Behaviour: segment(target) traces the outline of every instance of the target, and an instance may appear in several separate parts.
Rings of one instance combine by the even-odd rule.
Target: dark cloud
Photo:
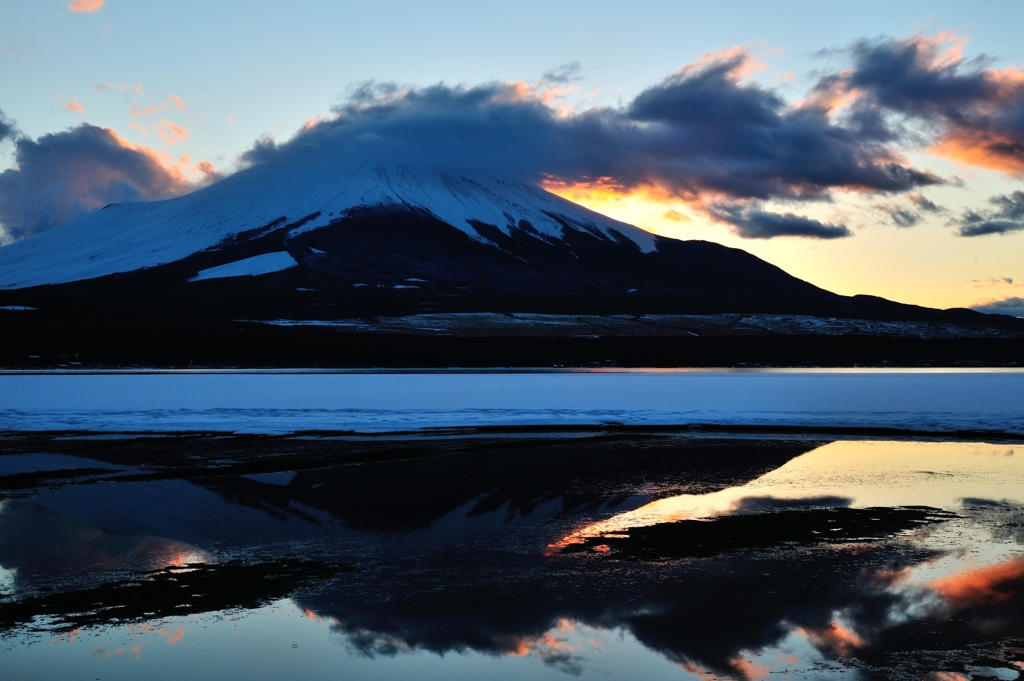
[[[647,180],[684,196],[710,190],[738,198],[775,198],[808,199],[825,198],[831,189],[842,188],[867,191],[898,192],[942,182],[937,176],[899,164],[874,135],[855,128],[835,126],[825,111],[813,107],[791,108],[775,93],[755,84],[744,84],[737,78],[746,57],[739,56],[692,70],[686,70],[641,93],[626,110],[623,128],[641,131],[644,168],[654,168]]]
[[[789,213],[781,214],[764,211],[754,207],[731,204],[715,204],[708,209],[708,214],[717,220],[732,225],[737,235],[750,239],[767,239],[784,236],[826,239],[844,238],[854,235],[845,225],[828,223]]]
[[[933,143],[932,151],[970,165],[991,168],[1015,175],[1024,174],[1024,75],[1017,69],[991,70],[985,57],[966,60],[959,54],[961,46],[953,36],[941,35],[937,37],[916,36],[905,40],[889,39],[857,42],[850,50],[854,63],[851,69],[822,78],[814,92],[819,100],[836,100],[841,94],[853,94],[857,99],[850,109],[850,117],[866,116],[882,122],[882,131],[903,138],[908,132],[900,125],[909,120],[922,136],[919,142]],[[884,111],[902,116],[899,120],[884,118]]]
[[[998,314],[1007,315],[1024,318],[1024,297],[1017,296],[1000,300],[996,300],[983,304],[972,306],[973,310],[990,314]]]
[[[598,185],[621,193],[642,189],[654,196],[688,201],[712,211],[748,239],[793,236],[834,238],[852,235],[847,226],[761,210],[767,201],[829,201],[837,191],[887,195],[904,194],[914,204],[887,211],[896,226],[911,227],[926,213],[944,210],[919,193],[923,187],[955,181],[909,165],[904,151],[923,147],[968,164],[1024,174],[1024,77],[1018,70],[992,70],[984,59],[964,60],[948,37],[861,41],[845,52],[853,67],[824,76],[806,99],[792,105],[774,88],[744,80],[752,61],[736,49],[685,67],[621,105],[566,112],[551,103],[581,72],[578,64],[570,63],[544,74],[537,84],[513,83],[406,88],[390,83],[367,82],[349,89],[328,120],[309,125],[289,140],[259,139],[241,156],[245,165],[303,163],[426,166],[467,174],[497,175],[524,181]],[[4,173],[0,187],[0,217],[10,230],[23,235],[68,220],[111,201],[168,196],[182,190],[182,180],[137,147],[101,143],[102,129],[85,126],[16,145],[19,170]],[[961,235],[1016,232],[1023,221],[998,215],[1000,209],[964,216]],[[17,133],[0,117],[0,139]],[[66,165],[55,162],[58,146],[73,160]],[[95,161],[86,161],[85,153],[97,153]]]
[[[944,43],[937,39],[917,36],[904,40],[885,39],[860,41],[853,46],[854,67],[844,76],[850,87],[870,92],[874,101],[886,108],[926,117],[937,115],[949,117],[978,101],[995,95],[985,77],[984,60],[965,61],[958,58],[948,58],[942,51]]]
[[[919,213],[896,207],[886,209],[892,220],[898,227],[905,228],[911,227],[917,224],[922,219]]]
[[[540,83],[543,85],[567,85],[572,82],[580,80],[582,76],[582,68],[579,62],[570,62],[546,72],[541,76]]]
[[[921,210],[932,213],[945,212],[946,209],[933,202],[920,193],[908,195],[906,198],[914,204]]]
[[[916,193],[903,196],[912,206],[901,205],[897,203],[880,203],[873,205],[876,209],[887,215],[894,225],[900,228],[908,228],[916,226],[923,218],[923,213],[938,213],[945,212],[945,209],[928,199],[922,193]]]
[[[13,140],[18,136],[18,132],[14,122],[7,117],[1,109],[0,112],[0,143],[9,140]]]
[[[869,192],[906,192],[944,181],[935,175],[903,164],[864,122],[847,128],[834,123],[825,110],[815,107],[791,107],[774,91],[740,80],[748,57],[736,55],[688,68],[647,89],[623,107],[589,109],[565,116],[547,103],[549,91],[520,84],[491,83],[472,87],[439,85],[423,88],[400,88],[393,84],[368,83],[352,89],[334,111],[334,118],[307,128],[283,144],[264,137],[242,156],[247,164],[303,162],[319,155],[359,163],[441,166],[447,170],[505,176],[532,182],[549,179],[572,184],[600,181],[623,192],[643,187],[667,196],[699,201],[804,200],[827,200],[835,189]],[[756,211],[743,216],[741,234],[764,238],[783,234],[831,238],[850,235],[844,226],[827,225],[793,215],[777,216]]]
[[[15,141],[15,167],[0,173],[0,227],[9,238],[19,238],[51,228],[94,211],[110,203],[165,198],[183,193],[196,187],[175,168],[167,165],[151,150],[126,143],[111,130],[86,124],[65,131],[45,135],[36,140],[19,136]]]
[[[958,226],[957,235],[969,237],[996,234],[1007,234],[1015,232],[1024,231],[1024,191],[1018,190],[1009,195],[998,195],[989,199],[994,208],[986,210],[970,210],[964,213],[957,222]]]

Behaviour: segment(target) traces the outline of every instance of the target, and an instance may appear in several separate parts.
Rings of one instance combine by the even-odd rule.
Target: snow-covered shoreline
[[[856,429],[895,429],[938,434],[965,431],[1024,435],[1024,371],[913,371],[851,372],[818,370],[812,372],[522,373],[92,373],[0,374],[0,431],[186,432],[191,431],[281,434],[307,430],[373,432],[415,431],[419,429],[502,426],[684,426],[688,425]]]

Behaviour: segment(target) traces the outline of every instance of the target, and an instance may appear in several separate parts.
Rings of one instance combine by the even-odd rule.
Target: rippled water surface
[[[7,437],[0,458],[0,679],[503,678],[732,678],[856,678],[1018,678],[1024,664],[1024,446],[1017,440],[989,441],[840,439],[630,430],[551,430],[397,436],[271,437]]]

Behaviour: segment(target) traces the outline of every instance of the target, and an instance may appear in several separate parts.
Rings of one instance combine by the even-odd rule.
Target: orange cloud
[[[151,114],[157,111],[156,107],[150,106],[143,108],[141,107],[141,103],[136,102],[128,114],[132,117],[143,117]]]
[[[68,6],[69,11],[76,13],[91,13],[99,11],[104,6],[105,0],[72,0]]]
[[[1024,68],[1007,68],[985,72],[984,81],[992,93],[988,100],[976,106],[972,116],[963,123],[954,125],[928,152],[948,158],[964,165],[982,167],[1014,175],[1024,175],[1024,155],[1020,152],[1024,144],[1020,130],[1013,126],[992,125],[991,121],[998,119],[1001,110],[1010,108],[1015,104],[1024,107]]]
[[[690,217],[674,209],[669,209],[662,214],[662,217],[673,222],[689,222],[693,220]]]
[[[906,40],[877,43],[862,42],[855,50],[860,63],[855,67],[824,78],[799,106],[819,108],[829,114],[854,104],[902,113],[929,122],[937,132],[935,141],[926,151],[971,167],[983,167],[1014,175],[1024,175],[1024,130],[1021,126],[1019,113],[1024,105],[1024,68],[980,69],[963,57],[968,38],[948,31],[932,36],[916,35]]]
[[[1014,598],[1019,588],[1024,585],[1024,559],[1014,559],[1007,562],[961,573],[935,581],[931,585],[953,608],[962,609],[987,606],[1002,603]]]
[[[195,163],[195,168],[198,173],[202,175],[204,182],[212,182],[220,179],[224,176],[215,167],[210,161],[202,160]]]
[[[186,129],[172,122],[165,120],[159,120],[156,126],[156,131],[166,144],[171,145],[189,138],[189,131]]]
[[[77,98],[73,96],[70,100],[67,101],[60,97],[56,100],[63,106],[65,111],[81,114],[84,114],[84,109],[81,104],[77,100]]]
[[[796,103],[797,108],[805,108],[819,109],[831,114],[854,103],[863,96],[864,92],[860,89],[849,85],[847,81],[853,74],[852,68],[841,72],[826,84],[817,86],[806,98]]]
[[[935,145],[928,149],[929,153],[947,158],[966,166],[982,167],[1013,175],[1024,175],[1024,154],[1019,152],[1020,142],[1007,135],[994,131],[957,128],[946,135]]]
[[[129,113],[130,117],[143,117],[160,111],[164,111],[173,106],[179,110],[186,110],[186,104],[181,98],[172,94],[167,98],[170,100],[154,106],[148,106],[143,108],[140,102],[135,103]],[[141,85],[131,88],[137,92],[141,92]]]
[[[749,48],[736,45],[728,48],[703,54],[696,62],[686,65],[680,70],[680,74],[693,74],[718,63],[734,61],[735,65],[728,72],[736,78],[746,78],[768,68],[767,64],[750,56]]]
[[[681,189],[671,189],[653,184],[641,184],[634,186],[628,186],[612,177],[599,177],[584,181],[570,182],[548,175],[539,185],[546,190],[568,200],[585,206],[598,212],[605,212],[625,198],[633,199],[653,204],[682,204],[697,207],[715,202],[721,198],[718,193],[706,192],[701,195]],[[690,221],[689,217],[674,209],[669,209],[662,216],[672,221],[681,222]]]

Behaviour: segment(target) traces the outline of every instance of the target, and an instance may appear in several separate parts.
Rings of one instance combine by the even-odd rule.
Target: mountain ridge
[[[114,205],[78,221],[0,249],[0,318],[13,332],[0,339],[0,365],[29,367],[83,360],[96,366],[141,365],[295,366],[504,366],[608,364],[674,366],[757,363],[780,364],[882,362],[895,355],[901,362],[1020,361],[1024,321],[960,309],[942,311],[865,296],[841,296],[801,280],[747,252],[706,241],[682,241],[659,236],[597,214],[535,187],[505,180],[460,177],[447,173],[364,167],[354,173],[328,164],[319,168],[251,169],[193,194],[164,202]],[[835,323],[837,319],[872,321],[864,324]]]
[[[334,220],[365,209],[424,211],[484,244],[490,240],[470,223],[491,225],[507,235],[523,227],[541,239],[559,239],[564,228],[588,231],[603,238],[621,238],[648,252],[654,248],[654,234],[586,209],[529,184],[496,178],[467,178],[440,171],[417,171],[404,167],[361,166],[355,169],[327,168],[264,168],[257,165],[183,197],[154,202],[114,204],[74,222],[0,248],[0,288],[11,289],[81,280],[166,264],[231,241],[252,238],[282,223],[290,223],[294,236],[326,226]],[[46,262],[40,262],[39,252],[46,252]]]

